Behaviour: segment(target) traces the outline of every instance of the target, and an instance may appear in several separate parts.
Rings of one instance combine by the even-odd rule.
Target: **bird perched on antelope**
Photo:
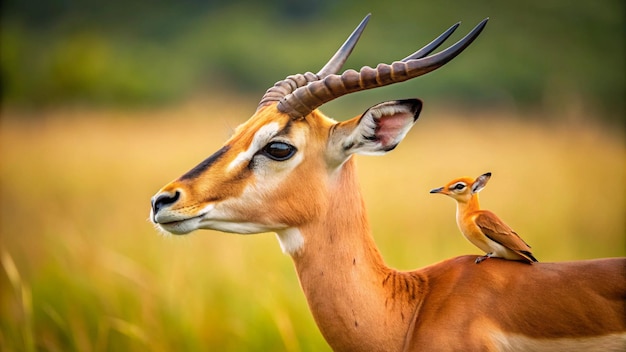
[[[485,186],[491,176],[490,171],[474,179],[468,177],[458,178],[453,180],[444,186],[431,190],[430,193],[444,194],[456,200],[457,204],[456,221],[463,235],[474,245],[486,252],[486,255],[478,257],[475,261],[477,264],[491,257],[498,257],[510,260],[520,260],[531,264],[538,261],[532,254],[530,247],[519,235],[492,212],[487,210],[481,210],[479,205],[478,194]]]

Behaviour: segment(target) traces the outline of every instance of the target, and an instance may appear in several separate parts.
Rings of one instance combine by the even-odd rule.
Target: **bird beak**
[[[444,187],[438,187],[440,188],[431,189],[429,193],[433,194],[438,193],[443,193]]]

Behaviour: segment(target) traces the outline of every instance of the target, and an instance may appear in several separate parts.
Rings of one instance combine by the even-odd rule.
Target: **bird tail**
[[[529,261],[530,265],[531,264],[534,262],[538,262],[538,260],[533,256],[531,252],[527,251],[520,251],[519,254]]]

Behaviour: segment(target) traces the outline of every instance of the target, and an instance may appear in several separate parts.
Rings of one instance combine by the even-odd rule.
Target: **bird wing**
[[[530,246],[510,227],[501,220],[493,213],[489,211],[481,210],[474,218],[476,224],[488,238],[514,251],[523,256],[527,257],[535,262],[537,260],[532,256]]]

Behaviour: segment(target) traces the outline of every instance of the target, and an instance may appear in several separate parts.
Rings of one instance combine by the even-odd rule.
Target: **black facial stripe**
[[[219,150],[186,173],[179,178],[179,180],[185,180],[192,179],[197,177],[205,171],[213,164],[221,158],[230,148],[229,146],[224,146]]]

